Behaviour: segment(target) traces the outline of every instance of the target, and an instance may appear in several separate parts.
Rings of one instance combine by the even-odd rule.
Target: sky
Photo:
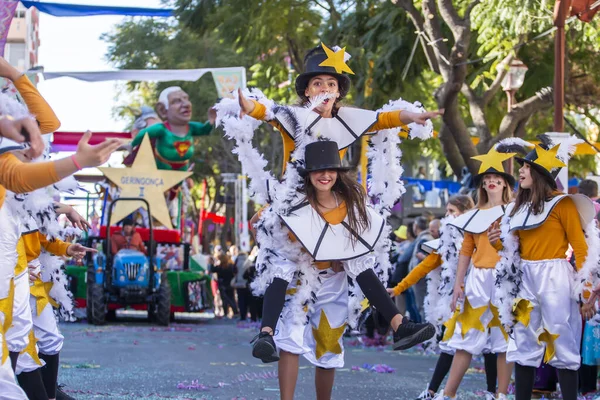
[[[102,71],[115,69],[105,61],[104,57],[109,45],[100,39],[101,35],[112,30],[115,25],[125,18],[118,16],[67,17],[60,18],[41,13],[39,30],[40,42],[38,63],[46,72],[87,71]],[[112,109],[121,103],[116,100],[118,82],[103,82],[89,83],[69,78],[60,78],[44,81],[40,74],[39,90],[53,108],[62,123],[60,131],[125,131],[127,122],[116,120],[112,115]],[[160,0],[57,0],[61,3],[150,7],[160,7]]]

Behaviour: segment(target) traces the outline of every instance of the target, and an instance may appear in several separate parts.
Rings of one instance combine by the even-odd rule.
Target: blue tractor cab
[[[108,310],[108,303],[115,303],[125,306],[147,305],[149,321],[165,326],[169,324],[171,313],[171,290],[167,280],[156,259],[156,249],[151,218],[149,218],[149,240],[147,246],[147,255],[137,250],[123,249],[113,255],[111,249],[111,234],[108,228],[102,252],[97,253],[88,267],[87,286],[87,313],[88,321],[96,326],[106,323],[107,315],[115,310]],[[141,198],[118,198],[112,202],[108,208],[108,221],[110,222],[114,205],[120,201],[132,201],[143,202],[150,216],[150,207],[147,201]]]

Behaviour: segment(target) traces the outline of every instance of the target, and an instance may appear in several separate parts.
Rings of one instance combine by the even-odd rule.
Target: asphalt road
[[[232,400],[279,399],[276,364],[262,364],[251,356],[250,340],[257,331],[257,327],[228,320],[204,319],[173,324],[168,328],[151,326],[143,321],[130,318],[99,327],[81,323],[62,324],[61,328],[66,340],[61,355],[59,382],[66,385],[64,390],[78,399],[222,399]],[[333,399],[415,399],[429,381],[437,356],[424,354],[421,350],[394,352],[388,347],[366,347],[356,338],[346,338],[346,366],[336,371]],[[462,383],[461,399],[481,399],[485,383],[480,361],[476,361]],[[296,399],[314,399],[314,368],[302,358],[296,394]],[[381,364],[377,372],[368,370],[373,364]]]

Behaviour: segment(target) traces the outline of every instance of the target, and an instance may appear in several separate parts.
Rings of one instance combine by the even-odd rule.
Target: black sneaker
[[[394,350],[405,350],[430,339],[435,335],[435,327],[429,323],[415,323],[405,318],[404,322],[397,329],[393,336],[394,342],[393,346]]]
[[[261,332],[255,336],[251,342],[253,345],[252,355],[256,358],[260,358],[263,363],[269,363],[279,361],[279,358],[276,345],[275,344],[272,336],[267,332]]]
[[[65,393],[62,389],[65,386],[63,385],[59,385],[57,386],[56,395],[56,400],[76,400],[75,398]]]

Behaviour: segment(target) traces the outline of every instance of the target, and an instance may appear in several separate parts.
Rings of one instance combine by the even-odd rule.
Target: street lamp
[[[507,104],[508,112],[511,111],[515,103],[515,95],[519,88],[520,89],[524,82],[525,75],[528,69],[528,67],[521,61],[515,58],[514,58],[508,67],[508,71],[501,82],[502,89],[507,93]],[[512,158],[506,164],[508,174],[513,174],[513,161]],[[497,69],[498,73],[502,73],[502,69],[507,67],[503,64],[498,64]]]
[[[502,89],[506,92],[508,100],[508,111],[510,112],[515,102],[515,93],[520,89],[524,82],[525,75],[528,69],[528,67],[521,61],[515,58],[513,59],[508,67],[508,71],[503,79],[501,83]],[[497,68],[498,72],[501,73],[501,69],[506,68],[502,63]]]

